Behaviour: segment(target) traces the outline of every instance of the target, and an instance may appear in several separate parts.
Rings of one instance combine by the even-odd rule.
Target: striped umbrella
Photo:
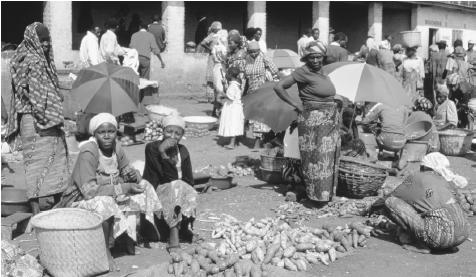
[[[298,54],[290,50],[286,49],[271,49],[273,50],[268,50],[266,55],[270,58],[276,66],[278,68],[296,68],[303,65]]]
[[[338,62],[323,67],[324,73],[329,76],[336,89],[336,93],[349,99],[354,102],[359,101],[364,101],[384,103],[396,107],[404,105],[409,106],[413,105],[409,97],[403,88],[401,83],[393,76],[380,68],[365,63],[345,62]]]
[[[79,102],[79,104],[85,113],[95,113],[107,112],[117,116],[121,115],[128,112],[137,111],[139,100],[139,76],[130,68],[108,63],[102,63],[100,64],[86,68],[80,71],[77,78],[72,86],[72,93]]]

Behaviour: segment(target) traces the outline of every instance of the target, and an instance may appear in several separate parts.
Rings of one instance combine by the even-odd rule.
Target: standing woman
[[[23,40],[17,49],[11,61],[12,87],[13,94],[9,118],[7,136],[10,141],[20,134],[23,148],[24,164],[28,198],[34,214],[39,213],[39,197],[54,196],[56,203],[60,198],[60,194],[64,191],[69,174],[68,157],[65,135],[61,127],[64,123],[62,102],[63,98],[59,91],[58,80],[52,52],[50,34],[46,26],[36,21],[26,27]]]
[[[410,47],[406,49],[406,57],[407,58],[403,59],[401,73],[402,80],[403,86],[407,94],[410,98],[412,103],[414,103],[419,95],[418,91],[423,89],[423,81],[425,77],[425,70],[424,63],[423,59],[416,54],[416,47]]]
[[[241,86],[242,92],[244,91],[245,81],[244,73],[246,61],[245,62],[246,53],[245,46],[246,42],[246,38],[240,35],[239,31],[235,30],[230,30],[228,34],[228,49],[226,63],[226,71],[232,67],[238,68],[240,72],[239,78],[241,82]]]
[[[267,81],[272,81],[270,80],[266,80],[267,71],[269,71],[274,79],[278,78],[277,77],[278,69],[271,60],[262,53],[260,49],[259,43],[255,41],[248,42],[247,56],[245,58],[245,77],[247,82],[248,88],[245,94],[252,94],[258,89]],[[254,136],[256,138],[255,145],[255,149],[260,147],[262,137],[263,133],[266,133],[270,131],[270,128],[266,125],[262,123],[254,121],[250,121],[250,126]]]
[[[340,152],[340,137],[339,133],[342,104],[334,99],[336,93],[335,88],[328,77],[321,71],[327,48],[320,41],[312,41],[304,50],[304,56],[300,59],[306,64],[297,69],[289,76],[281,80],[274,89],[278,96],[286,102],[295,107],[299,113],[297,122],[298,126],[299,146],[303,169],[304,181],[308,198],[315,201],[331,201],[337,180],[338,159]],[[286,90],[297,82],[300,98],[303,104],[303,108],[291,98]]]

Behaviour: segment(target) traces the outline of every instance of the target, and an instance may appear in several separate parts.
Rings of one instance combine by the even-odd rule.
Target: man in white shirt
[[[101,37],[99,49],[102,60],[103,60],[109,63],[120,64],[119,56],[124,56],[125,52],[122,48],[117,41],[117,37],[115,33],[119,26],[116,19],[111,18],[107,21],[106,26],[108,29]]]
[[[304,34],[302,36],[297,42],[298,52],[298,54],[301,58],[303,55],[303,51],[307,45],[307,44],[313,40],[311,35],[312,31],[311,27],[310,29],[309,27]]]
[[[102,60],[99,53],[99,38],[101,31],[99,27],[93,27],[88,30],[86,34],[81,41],[79,53],[81,64],[84,67],[88,67],[93,66],[99,64]]]

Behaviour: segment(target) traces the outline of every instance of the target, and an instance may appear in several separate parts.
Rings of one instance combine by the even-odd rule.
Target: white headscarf
[[[173,114],[168,116],[163,120],[163,122],[164,128],[168,126],[176,126],[180,127],[185,130],[185,123],[184,119],[181,116]]]
[[[100,126],[105,123],[110,123],[116,127],[117,129],[118,125],[116,119],[112,114],[108,113],[100,113],[90,119],[89,128],[89,133],[92,135],[94,135],[94,133],[97,129]]]
[[[421,165],[425,166],[432,169],[443,177],[448,181],[454,182],[457,187],[462,188],[466,187],[468,185],[468,181],[462,176],[458,175],[454,173],[449,169],[450,163],[448,159],[442,154],[438,152],[434,152],[426,155],[422,160]]]

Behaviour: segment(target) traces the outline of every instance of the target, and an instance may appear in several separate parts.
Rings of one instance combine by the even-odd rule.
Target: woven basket
[[[261,167],[264,169],[271,171],[280,171],[282,170],[286,163],[287,158],[283,157],[278,157],[265,155],[261,154]]]
[[[441,144],[440,151],[441,153],[450,156],[460,156],[464,155],[469,151],[471,147],[472,139],[474,133],[470,131],[462,129],[452,129],[450,130],[446,130],[438,132],[440,141],[440,146]]]
[[[404,47],[417,47],[421,46],[421,32],[417,31],[402,31],[404,32],[400,32],[400,33],[402,37],[402,43]]]
[[[429,149],[429,142],[427,141],[407,141],[407,142],[404,148],[404,153],[406,153],[406,160],[409,162],[420,162],[427,153]]]
[[[340,191],[346,196],[352,198],[362,198],[370,196],[375,196],[384,183],[387,176],[387,168],[374,164],[368,163],[352,157],[341,157],[339,167],[339,181]]]
[[[94,276],[109,270],[105,241],[102,225],[102,218],[98,215],[85,210],[72,208],[66,208],[62,209],[55,209],[38,214],[31,219],[31,223],[35,230],[40,248],[40,260],[42,264],[52,276],[69,276],[73,277]]]

